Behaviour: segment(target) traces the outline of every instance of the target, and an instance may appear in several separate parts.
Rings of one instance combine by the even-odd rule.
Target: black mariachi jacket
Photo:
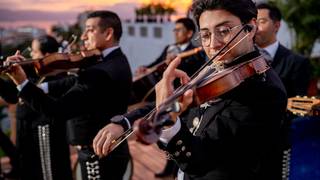
[[[127,59],[119,47],[103,58],[103,61],[81,70],[79,73],[75,83],[71,82],[60,81],[49,83],[49,92],[61,89],[67,90],[60,98],[53,98],[45,94],[32,83],[27,83],[19,95],[24,101],[34,109],[50,117],[54,117],[56,121],[67,121],[69,125],[69,129],[70,143],[74,145],[91,145],[94,137],[101,128],[110,122],[111,117],[117,114],[122,114],[126,112],[127,108],[131,85],[132,78],[130,68]],[[123,143],[104,160],[111,164],[115,164],[120,159],[129,159],[129,152],[127,143]],[[115,165],[115,169],[122,169],[127,167],[119,167]]]
[[[184,179],[205,180],[203,179],[234,180],[242,179],[251,180],[260,180],[281,179],[281,142],[279,139],[281,129],[281,125],[284,119],[287,99],[285,90],[281,81],[275,72],[271,68],[263,75],[256,75],[247,79],[237,87],[220,97],[218,101],[205,108],[196,107],[191,109],[189,113],[182,121],[182,127],[166,146],[160,145],[178,164],[184,173]],[[193,134],[189,131],[194,131],[195,121],[200,121],[200,125],[197,131]],[[238,59],[238,62],[249,60],[246,55]],[[260,55],[255,51],[256,56]]]
[[[34,110],[28,105],[22,101],[18,101],[18,91],[14,83],[0,79],[1,88],[0,89],[0,96],[4,98],[8,103],[17,104],[16,116],[17,124],[17,134],[16,139],[19,158],[19,168],[21,179],[27,179],[42,180],[44,176],[49,176],[55,179],[72,179],[70,160],[69,147],[66,137],[66,123],[64,122],[54,121],[53,118],[48,117]],[[41,141],[48,150],[50,159],[46,159],[46,162],[40,162],[42,157],[40,152],[43,147],[40,147],[40,133],[41,133],[39,128],[43,128],[44,126],[48,132],[47,144]],[[34,82],[38,79],[30,69],[26,69],[29,77]],[[62,78],[66,75],[59,74],[59,77],[54,77],[46,78],[46,80]],[[58,97],[62,95],[58,92],[48,94],[53,97]],[[42,170],[42,163],[44,163],[51,169]]]

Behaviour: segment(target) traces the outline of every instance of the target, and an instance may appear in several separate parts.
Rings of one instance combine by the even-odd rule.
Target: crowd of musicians
[[[31,58],[36,62],[31,63],[18,51],[3,62],[2,71],[8,78],[0,78],[0,96],[9,104],[16,104],[17,134],[17,142],[14,148],[2,133],[1,146],[9,156],[12,169],[10,173],[2,173],[2,178],[37,180],[73,179],[70,162],[69,145],[76,147],[81,171],[81,178],[85,180],[98,179],[119,180],[129,178],[124,176],[132,162],[127,140],[118,141],[128,129],[140,141],[146,144],[155,143],[167,154],[167,163],[163,171],[154,176],[161,177],[171,175],[179,180],[239,180],[275,180],[285,178],[284,155],[291,150],[288,139],[290,122],[293,116],[286,111],[288,97],[299,95],[306,95],[311,74],[310,63],[308,59],[289,50],[277,40],[277,33],[281,25],[281,13],[277,7],[267,4],[256,4],[250,0],[196,0],[192,6],[193,17],[177,19],[173,31],[176,43],[166,46],[160,56],[153,63],[141,66],[133,73],[127,59],[119,44],[123,32],[120,19],[116,13],[107,10],[95,11],[88,15],[81,38],[86,51],[96,50],[100,53],[89,56],[84,52],[80,52],[83,61],[90,59],[90,63],[81,63],[75,73],[55,72],[56,63],[49,64],[52,58],[45,58],[58,52],[59,45],[55,39],[48,35],[36,38],[32,42]],[[40,67],[54,70],[46,74],[39,74]],[[134,102],[140,105],[128,109]]]

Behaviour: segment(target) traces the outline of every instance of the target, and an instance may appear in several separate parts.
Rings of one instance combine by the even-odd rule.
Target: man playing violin
[[[196,29],[195,25],[193,20],[189,18],[180,18],[175,22],[175,26],[173,30],[174,35],[175,39],[175,43],[166,46],[159,57],[153,62],[148,65],[143,66],[139,66],[135,72],[133,83],[133,90],[130,105],[142,101],[154,101],[155,95],[153,89],[156,83],[161,79],[163,71],[170,62],[178,55],[183,56],[181,63],[178,68],[181,69],[191,76],[193,74],[205,63],[206,59],[204,52],[200,47],[195,46],[192,40],[194,36]],[[176,82],[177,87],[180,82]]]
[[[175,123],[171,126],[165,126],[162,130],[159,143],[160,147],[166,151],[169,157],[176,161],[180,169],[177,179],[215,179],[226,180],[249,179],[260,180],[281,179],[281,143],[279,139],[281,124],[285,115],[287,96],[281,80],[271,68],[264,73],[254,75],[244,80],[240,85],[218,97],[215,97],[199,106],[194,107],[190,105],[194,100],[194,90],[188,89],[179,100],[180,108],[179,113],[170,112],[170,119]],[[222,49],[232,37],[239,33],[233,42],[227,46],[226,55],[219,55],[213,61],[220,60],[227,68],[230,62],[234,65],[257,58],[261,59],[259,52],[254,46],[253,40],[256,30],[256,24],[257,10],[254,3],[250,0],[200,0],[193,3],[193,12],[200,29],[199,37],[206,53],[209,58],[214,57],[218,51]],[[162,109],[161,105],[174,91],[173,81],[177,78],[184,84],[191,80],[186,73],[177,69],[181,59],[177,59],[172,62],[164,73],[162,80],[156,85],[156,105],[158,111]],[[112,131],[110,126],[120,131],[122,127],[115,128],[117,125],[110,124],[108,133],[108,137],[101,135],[95,138],[94,148],[96,153],[101,156],[107,154],[112,138],[120,136],[116,131]],[[186,120],[181,120],[181,113],[188,113],[182,117]]]
[[[99,49],[102,55],[102,60],[94,64],[87,67],[83,67],[79,70],[77,78],[74,80],[56,81],[48,83],[46,89],[50,92],[63,91],[63,95],[58,98],[54,98],[47,95],[39,88],[29,81],[20,65],[16,64],[12,65],[9,72],[12,78],[20,90],[19,95],[23,100],[35,110],[44,114],[49,117],[54,117],[56,121],[67,122],[68,128],[68,136],[70,143],[78,148],[78,159],[81,167],[82,179],[105,179],[118,180],[123,178],[130,156],[128,149],[128,145],[124,143],[115,151],[107,157],[99,158],[94,155],[91,144],[95,135],[102,126],[108,123],[112,116],[126,112],[130,91],[132,78],[130,68],[126,57],[122,52],[119,46],[119,41],[122,34],[122,28],[120,19],[117,14],[110,11],[94,11],[88,15],[85,25],[85,30],[81,37],[87,50]],[[21,58],[18,55],[7,58],[7,62],[17,61]]]
[[[16,119],[17,132],[16,141],[18,153],[19,169],[19,174],[22,179],[29,179],[40,180],[48,178],[55,179],[72,179],[70,160],[69,145],[66,139],[66,122],[52,121],[51,117],[47,117],[43,114],[33,110],[31,107],[22,100],[18,100],[18,91],[14,83],[0,79],[1,86],[0,91],[0,96],[4,98],[9,103],[16,104],[16,110],[13,117]],[[59,47],[58,42],[52,36],[44,35],[33,39],[31,46],[31,51],[30,56],[34,59],[42,58],[57,52]],[[31,82],[37,83],[41,78],[37,75],[32,66],[27,66],[25,70]],[[60,74],[56,76],[45,77],[45,81],[60,79],[67,76],[65,74]],[[56,93],[50,93],[49,95],[54,97],[61,96]],[[24,59],[18,51],[15,55]]]
[[[139,66],[135,73],[136,76],[148,72],[148,69],[156,65],[165,61],[169,64],[169,62],[173,60],[179,53],[190,50],[196,48],[196,47],[191,41],[195,33],[196,29],[195,25],[192,19],[188,18],[179,18],[175,23],[175,27],[173,30],[174,35],[175,39],[175,43],[171,45],[167,45],[164,49],[161,54],[155,61],[150,64],[146,66]],[[202,51],[200,51],[200,52],[196,54],[186,58],[184,60],[180,65],[179,68],[185,71],[190,75],[191,75],[198,70],[205,61],[205,57]]]
[[[180,100],[181,112],[177,114],[171,114],[171,119],[176,123],[171,127],[165,128],[160,138],[164,148],[179,165],[181,172],[178,177],[186,179],[281,179],[281,143],[279,139],[282,122],[285,114],[286,104],[286,92],[280,79],[273,70],[269,69],[263,74],[254,76],[247,79],[235,88],[219,97],[208,101],[198,107],[189,109],[190,104],[193,100],[193,91],[188,89]],[[235,40],[228,46],[229,50],[225,55],[218,55],[217,60],[225,62],[244,62],[260,55],[254,46],[253,40],[256,30],[256,24],[257,10],[254,3],[250,0],[204,0],[193,3],[193,12],[200,29],[199,36],[205,51],[209,58],[213,57],[237,32],[243,30]],[[179,63],[179,58],[171,64],[165,72],[162,80],[156,86],[157,108],[169,96],[173,93],[172,80],[178,78],[184,82],[188,82],[189,78],[185,73],[176,69]],[[178,115],[186,109],[190,111],[187,124],[183,124]],[[253,28],[244,28],[244,26]]]

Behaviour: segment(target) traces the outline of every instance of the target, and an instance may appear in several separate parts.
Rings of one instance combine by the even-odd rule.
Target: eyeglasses
[[[173,32],[176,33],[181,32],[185,32],[187,30],[184,28],[177,28],[173,29]]]
[[[214,29],[214,37],[216,40],[225,42],[229,40],[231,36],[232,33],[230,32],[235,29],[244,26],[242,25],[236,25],[238,26],[230,27],[224,26],[220,26]],[[212,32],[205,30],[206,31],[201,31],[199,32],[197,38],[196,36],[196,40],[198,40],[200,39],[203,46],[207,47],[211,45],[210,44],[212,39]]]

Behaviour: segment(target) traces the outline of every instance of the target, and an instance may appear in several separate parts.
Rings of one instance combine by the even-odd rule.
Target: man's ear
[[[281,21],[274,21],[274,27],[275,25],[276,34],[279,30],[281,25]]]
[[[190,30],[187,32],[187,36],[189,40],[190,39],[193,37],[194,32]]]
[[[109,41],[113,38],[114,32],[113,28],[108,28],[105,30],[106,36],[105,37],[106,41]]]
[[[252,30],[248,33],[252,34],[249,36],[252,38],[255,36],[257,29],[256,19],[254,17],[248,24],[252,26]]]

